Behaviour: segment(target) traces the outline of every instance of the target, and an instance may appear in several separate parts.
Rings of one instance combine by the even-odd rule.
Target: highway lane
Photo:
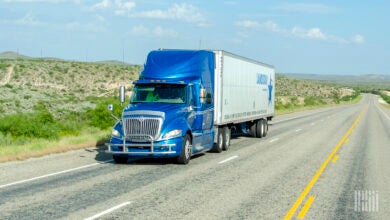
[[[308,219],[389,219],[390,153],[390,111],[377,104],[377,96],[365,95],[360,104],[320,109],[279,116],[272,122],[268,136],[262,139],[241,136],[233,138],[231,149],[220,154],[208,153],[193,158],[188,166],[177,165],[165,160],[152,160],[132,161],[124,165],[114,164],[100,148],[75,151],[17,162],[13,162],[0,164],[0,219],[93,219],[97,218],[110,219],[281,219],[286,218],[299,198],[303,200],[291,214],[292,220],[301,217]],[[340,144],[339,148],[303,198],[302,194],[334,150]],[[362,195],[367,192],[371,193],[369,202],[355,195]],[[371,211],[363,211],[363,205],[371,205]],[[376,200],[379,205],[375,210]]]

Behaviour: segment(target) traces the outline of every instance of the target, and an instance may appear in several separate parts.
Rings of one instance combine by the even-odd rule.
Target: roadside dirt
[[[9,83],[13,73],[14,73],[14,65],[12,64],[11,66],[7,67],[5,74],[5,75],[4,79],[0,82],[0,85],[5,85]]]

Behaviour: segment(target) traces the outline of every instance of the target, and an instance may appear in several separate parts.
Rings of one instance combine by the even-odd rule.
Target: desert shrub
[[[48,110],[43,102],[41,102],[34,106],[34,113],[19,113],[11,115],[7,115],[0,118],[0,131],[4,137],[7,136],[11,136],[14,141],[26,141],[32,138],[57,139],[61,136],[66,135],[77,135],[87,121],[86,113],[81,113],[73,112],[62,115],[61,119],[56,119]]]
[[[0,63],[0,71],[5,71],[6,69],[7,68],[11,65],[9,64]]]
[[[390,104],[390,96],[388,96],[382,93],[380,93],[380,95],[382,98],[384,100],[388,103]]]
[[[11,89],[13,88],[13,85],[7,83],[7,84],[4,85],[4,87]]]
[[[0,120],[0,132],[6,135],[11,135],[14,139],[21,138],[34,138],[59,139],[59,129],[56,125],[50,112],[46,111],[40,111],[42,112],[28,113],[18,113],[13,115],[9,115],[3,116]]]
[[[87,114],[89,122],[88,124],[91,126],[96,127],[102,129],[106,129],[113,126],[115,122],[111,116],[110,112],[106,109],[108,104],[112,104],[114,105],[114,109],[113,113],[116,117],[120,117],[123,110],[124,106],[121,106],[116,98],[108,98],[104,99],[100,99],[96,104],[96,108],[87,110]]]
[[[304,105],[305,107],[310,106],[315,106],[328,104],[322,99],[317,97],[308,96],[310,97],[305,97],[304,100]]]
[[[341,101],[348,101],[356,99],[360,94],[360,93],[359,91],[355,91],[352,95],[344,96],[341,98]]]

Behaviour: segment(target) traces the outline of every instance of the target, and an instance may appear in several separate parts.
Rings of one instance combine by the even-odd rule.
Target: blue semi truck
[[[220,152],[229,149],[232,128],[237,128],[255,137],[260,138],[266,136],[268,129],[268,122],[274,117],[275,71],[273,66],[249,59],[220,50],[216,51],[206,50],[156,50],[149,53],[143,70],[140,74],[139,79],[133,82],[134,86],[130,102],[123,110],[122,115],[113,128],[110,142],[106,144],[108,153],[112,153],[115,163],[126,163],[129,157],[148,158],[175,158],[179,164],[187,164],[190,160],[191,156],[208,151]],[[121,86],[120,99],[124,103],[124,90]]]

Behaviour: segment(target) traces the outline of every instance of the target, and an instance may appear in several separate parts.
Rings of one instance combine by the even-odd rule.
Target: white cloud
[[[291,34],[294,36],[301,38],[311,39],[318,40],[326,40],[329,38],[319,29],[321,28],[312,28],[307,30],[297,27],[295,27],[291,30]]]
[[[132,10],[136,5],[136,3],[131,1],[113,0],[103,0],[95,4],[91,7],[93,10],[106,9],[112,9],[117,14],[125,14]]]
[[[190,4],[184,3],[174,4],[170,7],[166,9],[159,9],[140,11],[135,11],[136,3],[131,1],[113,0],[102,0],[101,2],[97,3],[91,7],[92,10],[107,9],[112,10],[114,14],[121,16],[125,16],[135,18],[161,19],[162,20],[175,20],[182,21],[195,24],[198,26],[207,26],[209,25],[205,17],[198,8]]]
[[[172,29],[166,28],[165,28],[158,26],[154,28],[149,28],[142,25],[137,25],[132,28],[130,32],[131,35],[140,36],[144,36],[142,37],[149,36],[161,38],[174,38],[178,36],[178,33]]]
[[[74,22],[70,22],[65,24],[65,28],[69,30],[75,31],[80,31],[93,32],[97,33],[106,31],[106,29],[105,27],[100,25],[96,25],[95,23],[81,23],[76,21]]]
[[[77,4],[81,3],[82,0],[0,0],[0,2],[11,3],[49,3],[53,4],[64,3],[69,2]]]
[[[312,3],[282,3],[284,4],[277,5],[273,7],[273,9],[285,11],[290,12],[309,13],[313,13],[326,14],[336,12],[340,9],[338,9],[334,7],[322,4]]]
[[[355,43],[359,44],[364,43],[364,37],[360,35],[356,35],[350,40],[346,40],[345,38],[324,33],[321,29],[317,27],[306,29],[297,26],[290,29],[282,27],[272,21],[260,22],[248,20],[243,21],[239,21],[234,24],[242,30],[237,31],[238,36],[245,38],[247,38],[251,35],[249,34],[259,30],[268,31],[281,34],[292,37],[304,39],[324,41],[338,43]]]
[[[158,9],[154,10],[137,12],[130,15],[131,17],[146,18],[160,19],[179,20],[191,23],[195,23],[199,26],[208,26],[208,25],[204,16],[199,10],[198,8],[190,4],[184,3],[180,3],[182,4],[174,4],[169,8],[165,10]]]
[[[274,22],[273,21],[269,21],[261,23],[256,21],[246,20],[244,21],[239,21],[235,23],[236,26],[247,29],[263,29],[268,30],[272,32],[285,33],[288,31],[282,28]]]
[[[29,14],[27,14],[23,17],[15,20],[2,20],[1,23],[6,24],[16,25],[25,26],[40,26],[44,25],[44,23],[40,21],[36,20],[36,19],[33,15]]]
[[[101,2],[97,3],[91,7],[94,9],[101,9],[110,8],[112,4],[110,0],[102,0]]]
[[[101,22],[106,22],[106,20],[103,16],[98,15],[97,14],[96,19]]]
[[[365,38],[361,35],[355,35],[352,40],[353,42],[357,44],[361,44],[365,42]]]
[[[259,27],[260,25],[260,23],[256,21],[246,20],[244,21],[239,21],[235,23],[235,25],[240,27],[247,28],[252,28]]]

